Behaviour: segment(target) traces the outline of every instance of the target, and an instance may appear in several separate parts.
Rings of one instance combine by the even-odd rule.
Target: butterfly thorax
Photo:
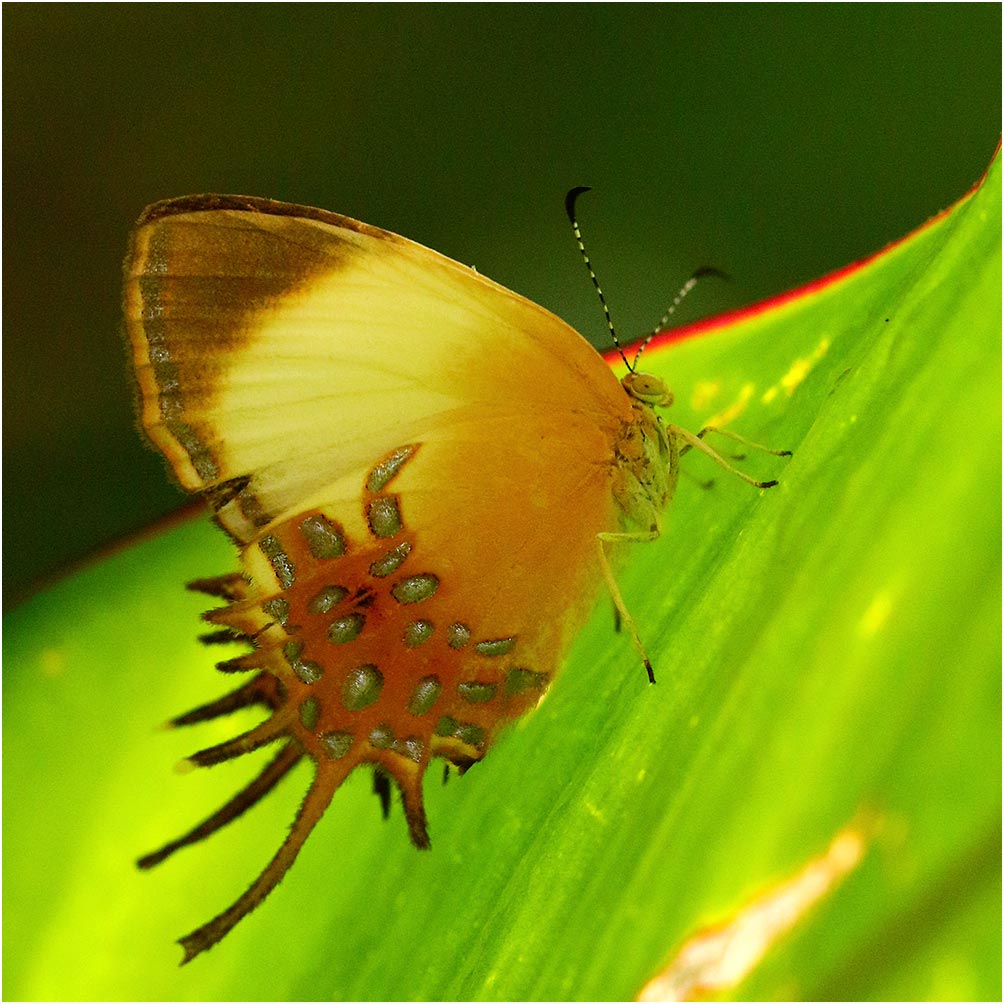
[[[672,394],[663,381],[649,374],[630,372],[622,379],[622,386],[631,400],[632,416],[630,421],[625,422],[615,443],[615,466],[613,492],[621,511],[621,519],[626,528],[645,534],[658,534],[661,515],[672,495],[678,475],[678,446],[654,409],[672,404]]]

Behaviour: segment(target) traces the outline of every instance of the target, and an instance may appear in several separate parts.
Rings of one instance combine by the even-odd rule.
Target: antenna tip
[[[708,277],[715,277],[730,281],[730,276],[721,270],[712,266],[700,266],[691,276],[692,279],[698,279]]]
[[[566,213],[570,221],[574,224],[575,220],[575,205],[578,197],[587,192],[591,191],[591,188],[587,186],[581,186],[570,189],[565,196],[565,205]]]

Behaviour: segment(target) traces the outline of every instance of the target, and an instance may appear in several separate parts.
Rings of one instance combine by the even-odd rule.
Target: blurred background
[[[653,325],[682,281],[700,264],[724,269],[732,282],[704,284],[688,302],[682,321],[760,300],[874,252],[950,204],[979,178],[993,154],[1001,128],[1001,7],[996,4],[796,5],[611,4],[499,5],[354,4],[106,5],[6,5],[4,37],[4,602],[8,607],[68,566],[183,504],[184,498],[136,432],[119,316],[120,270],[130,226],[147,202],[207,190],[250,194],[320,206],[393,230],[456,258],[554,311],[603,346],[602,318],[564,217],[562,196],[572,185],[594,186],[580,207],[584,236],[623,336],[641,335]]]

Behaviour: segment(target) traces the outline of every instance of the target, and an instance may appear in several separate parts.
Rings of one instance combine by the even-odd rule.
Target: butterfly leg
[[[752,485],[759,488],[768,488],[777,485],[777,480],[758,481],[748,476],[731,465],[717,452],[704,442],[702,435],[710,431],[714,431],[746,444],[776,455],[790,455],[790,451],[775,451],[751,442],[733,433],[726,433],[722,430],[710,427],[701,430],[701,434],[694,434],[678,426],[669,426],[668,430],[674,437],[678,437],[682,442],[679,453],[682,455],[691,448],[696,448],[708,456],[724,469]]]
[[[597,535],[598,552],[602,574],[613,601],[621,624],[628,632],[643,661],[650,683],[655,683],[654,673],[650,659],[637,631],[633,620],[625,604],[607,555],[605,544],[609,542],[644,542],[656,539],[660,532],[656,529],[647,533],[625,533],[603,532]]]
[[[730,430],[714,426],[704,426],[697,434],[698,438],[702,439],[707,435],[713,433],[723,437],[731,439],[747,447],[776,456],[792,456],[792,450],[775,450],[763,444],[757,443]]]

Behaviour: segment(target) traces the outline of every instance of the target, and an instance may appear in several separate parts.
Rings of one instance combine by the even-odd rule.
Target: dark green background
[[[713,264],[731,273],[731,284],[706,283],[689,304],[687,318],[755,301],[866,255],[913,228],[966,191],[989,163],[1000,129],[1001,10],[997,4],[843,5],[6,5],[5,13],[4,586],[8,605],[52,571],[179,505],[181,495],[135,433],[119,320],[120,265],[130,225],[146,202],[190,192],[230,191],[319,205],[400,232],[462,261],[554,310],[595,339],[602,335],[601,318],[563,217],[562,194],[574,184],[595,186],[581,213],[587,240],[622,333],[639,335],[656,320],[678,285],[698,265]]]

